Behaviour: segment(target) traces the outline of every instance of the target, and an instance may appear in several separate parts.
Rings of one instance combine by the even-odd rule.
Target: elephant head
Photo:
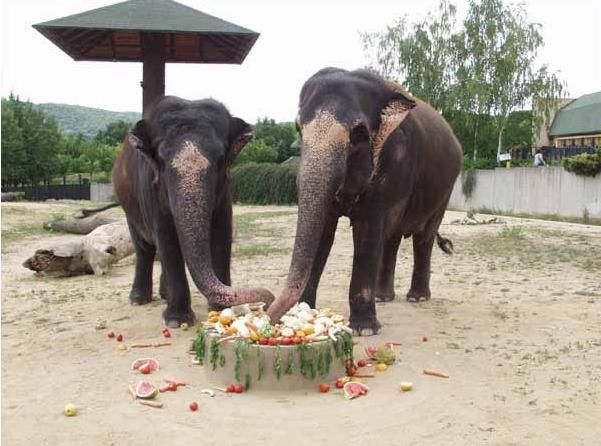
[[[210,304],[224,306],[261,301],[271,303],[273,296],[269,291],[262,289],[236,289],[222,282],[216,275],[212,258],[212,229],[214,212],[218,207],[229,206],[229,218],[231,222],[231,203],[229,199],[228,172],[236,156],[252,137],[253,127],[242,120],[232,116],[222,104],[213,100],[188,101],[174,97],[165,97],[153,106],[147,116],[136,124],[127,136],[129,145],[138,150],[151,166],[155,193],[158,198],[160,212],[172,217],[184,260],[199,291],[206,296]],[[139,199],[144,201],[144,193]]]
[[[404,120],[415,103],[399,85],[387,82],[369,72],[360,70],[352,72],[334,68],[328,68],[318,72],[307,81],[301,91],[297,125],[301,134],[302,148],[298,180],[298,217],[295,243],[286,288],[270,309],[272,319],[278,320],[302,295],[315,263],[321,240],[328,222],[342,215],[353,216],[355,204],[360,200],[362,193],[372,186],[374,182],[381,181],[380,168],[386,162],[383,149],[389,136]]]

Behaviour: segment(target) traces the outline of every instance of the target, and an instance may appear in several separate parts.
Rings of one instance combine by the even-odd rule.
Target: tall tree
[[[130,123],[122,120],[117,120],[119,121],[112,122],[107,125],[106,128],[100,131],[95,135],[94,139],[99,142],[109,145],[117,145],[122,143],[125,136],[131,125]]]
[[[383,32],[363,35],[364,46],[374,69],[386,77],[396,80],[401,79],[411,92],[428,101],[444,115],[462,135],[464,149],[471,145],[472,158],[476,160],[481,149],[489,145],[482,138],[489,133],[491,116],[495,133],[497,158],[503,147],[503,140],[509,117],[513,112],[536,104],[533,122],[538,125],[556,105],[564,90],[564,85],[545,65],[537,66],[536,59],[543,42],[539,26],[528,22],[523,6],[505,5],[502,0],[471,0],[462,30],[456,30],[456,8],[446,0],[442,0],[436,12],[430,14],[426,20],[411,24],[404,18],[398,19]]]
[[[26,157],[25,152],[22,132],[14,112],[13,102],[3,98],[1,105],[2,109],[1,120],[1,142],[2,152],[1,156],[2,178],[2,183],[8,185],[15,185],[23,181],[25,176],[24,170]]]
[[[526,13],[522,5],[505,5],[502,0],[482,0],[478,2],[472,0],[464,24],[464,30],[458,40],[459,58],[462,62],[458,75],[458,81],[468,90],[460,106],[471,107],[476,116],[474,131],[476,136],[479,128],[479,117],[483,114],[493,114],[495,118],[497,137],[497,159],[503,148],[503,136],[510,113],[518,109],[522,109],[537,101],[543,102],[553,108],[553,99],[559,100],[563,92],[563,86],[555,74],[549,72],[546,66],[536,67],[536,59],[543,40],[539,25],[528,22]],[[475,145],[474,160],[478,153]]]
[[[444,114],[455,106],[455,85],[457,58],[456,43],[456,8],[447,0],[441,0],[436,11],[428,14],[424,20],[411,24],[403,17],[396,20],[382,32],[362,34],[364,49],[371,59],[371,68],[387,78],[396,80],[402,79],[404,84],[413,94],[426,100],[437,109]]]

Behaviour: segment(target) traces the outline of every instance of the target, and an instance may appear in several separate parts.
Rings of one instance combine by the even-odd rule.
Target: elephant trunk
[[[335,194],[342,181],[344,154],[340,147],[325,147],[333,150],[326,150],[304,146],[299,172],[298,195],[298,216],[295,242],[286,287],[278,298],[269,309],[269,313],[273,321],[279,320],[293,305],[299,301],[307,285],[312,270],[317,258],[321,240],[328,222],[333,218],[337,218],[334,200]]]
[[[172,196],[172,206],[177,234],[184,258],[196,287],[208,300],[209,304],[223,306],[230,306],[256,302],[264,302],[270,305],[274,297],[267,289],[241,289],[231,287],[221,282],[215,273],[212,260],[211,247],[211,231],[212,211],[214,207],[214,198],[211,189],[208,172],[204,170],[191,177],[189,169],[188,174],[179,180],[177,193]]]

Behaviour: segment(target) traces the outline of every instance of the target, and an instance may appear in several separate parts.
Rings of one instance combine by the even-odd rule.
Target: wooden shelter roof
[[[142,33],[162,34],[165,62],[170,63],[208,63],[241,64],[260,35],[256,32],[199,11],[171,0],[131,0],[62,18],[33,25],[40,32],[75,60],[80,61],[121,61],[140,62],[144,61]]]

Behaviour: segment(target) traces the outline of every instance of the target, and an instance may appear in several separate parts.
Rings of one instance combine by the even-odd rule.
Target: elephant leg
[[[128,225],[136,256],[136,262],[134,279],[130,293],[129,299],[132,304],[141,305],[152,302],[152,277],[154,258],[156,251],[156,247],[146,241],[132,223],[128,219]]]
[[[368,221],[353,222],[354,258],[349,296],[350,306],[350,326],[355,334],[362,336],[368,336],[377,334],[382,325],[377,321],[374,293],[377,273],[382,254],[383,242],[382,219],[373,218]]]
[[[179,327],[183,322],[193,326],[196,321],[195,315],[191,308],[191,300],[189,287],[186,274],[185,265],[178,239],[173,222],[164,216],[159,224],[158,241],[162,270],[164,277],[164,281],[167,291],[167,307],[163,313],[163,318],[167,326],[175,328]]]
[[[232,206],[230,191],[226,192],[221,204],[215,208],[212,219],[211,234],[211,252],[212,264],[215,274],[220,281],[226,285],[231,286],[230,266],[231,262],[232,228]],[[220,305],[209,303],[209,310],[213,310],[220,311],[226,307]]]
[[[408,302],[418,302],[422,300],[429,300],[431,295],[430,288],[430,280],[431,258],[434,240],[444,214],[444,208],[442,212],[438,213],[425,227],[421,232],[412,234],[413,246],[414,263],[412,276],[411,287],[407,295]]]
[[[163,300],[167,300],[168,298],[168,291],[165,274],[164,270],[161,270],[160,280],[159,289],[159,295]]]
[[[312,308],[315,308],[316,302],[316,294],[320,279],[327,261],[335,236],[338,221],[338,217],[334,216],[330,216],[324,228],[323,234],[321,238],[314,264],[313,265],[309,279],[301,297],[300,301],[305,302]]]
[[[384,244],[383,252],[376,283],[375,298],[376,302],[386,302],[394,300],[395,296],[394,287],[394,282],[396,263],[398,250],[402,239],[402,235],[397,236],[396,235],[390,237]]]

